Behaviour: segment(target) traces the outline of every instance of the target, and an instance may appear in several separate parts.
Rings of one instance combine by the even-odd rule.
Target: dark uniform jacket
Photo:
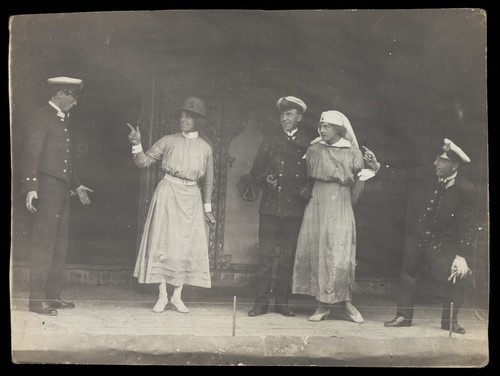
[[[31,118],[27,129],[26,142],[21,159],[22,187],[22,192],[25,193],[38,190],[38,181],[40,173],[44,173],[60,179],[68,183],[70,189],[80,186],[79,180],[74,170],[72,161],[73,149],[72,151],[71,131],[68,119],[57,116],[58,111],[48,104],[35,112]]]
[[[309,190],[307,175],[305,155],[311,140],[299,127],[293,138],[289,140],[287,135],[283,130],[277,134],[269,136],[263,140],[258,151],[250,174],[263,191],[259,210],[260,215],[272,215],[286,217],[302,217],[308,200],[304,192]],[[265,178],[269,175],[273,175],[278,181],[277,188],[273,189],[268,186]]]
[[[453,186],[443,189],[437,177],[433,166],[406,170],[396,170],[382,166],[376,175],[382,178],[406,182],[418,181],[422,183],[421,192],[422,201],[417,204],[417,214],[412,232],[417,246],[428,246],[448,252],[454,255],[458,255],[468,259],[471,253],[476,203],[475,191],[472,183],[458,172]]]

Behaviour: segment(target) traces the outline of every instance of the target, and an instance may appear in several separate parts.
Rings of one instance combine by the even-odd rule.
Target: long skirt
[[[166,174],[158,185],[153,195],[146,221],[133,276],[137,278],[139,283],[160,283],[164,282],[176,286],[185,284],[207,288],[211,287],[211,283],[209,267],[208,244],[204,218],[203,206],[200,189],[196,182],[177,178]]]
[[[343,301],[350,300],[354,285],[356,245],[356,233],[355,220],[351,202],[351,195],[349,187],[332,182],[315,181],[311,199],[306,207],[299,235],[294,267],[292,293],[314,296],[318,301],[330,304]]]

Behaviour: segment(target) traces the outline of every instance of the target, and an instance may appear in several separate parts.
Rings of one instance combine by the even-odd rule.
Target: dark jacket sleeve
[[[258,186],[262,188],[266,188],[266,170],[268,165],[269,157],[269,144],[267,140],[263,140],[256,155],[250,174]]]
[[[474,235],[476,228],[475,217],[476,219],[476,193],[472,184],[468,181],[463,181],[461,184],[460,207],[458,227],[459,244],[458,245],[457,255],[464,257],[468,261],[470,260],[471,252],[473,245]]]
[[[27,129],[25,136],[26,141],[21,158],[21,166],[22,182],[21,189],[23,194],[32,191],[38,191],[38,167],[42,151],[47,137],[49,126],[47,121],[45,121],[35,114],[30,120]]]
[[[78,173],[76,159],[75,155],[77,150],[73,149],[74,150],[72,154],[72,171],[70,183],[70,189],[75,189],[81,186],[82,184],[79,178]]]

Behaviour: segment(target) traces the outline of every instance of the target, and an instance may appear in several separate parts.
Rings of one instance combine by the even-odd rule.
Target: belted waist
[[[333,177],[329,180],[317,179],[314,180],[320,181],[324,183],[334,183],[339,185],[342,186],[350,187],[354,185],[355,182],[353,178],[350,177],[343,180],[337,177]]]
[[[163,179],[167,180],[174,183],[191,186],[196,185],[197,185],[197,181],[189,180],[181,178],[176,177],[165,173],[163,177]]]

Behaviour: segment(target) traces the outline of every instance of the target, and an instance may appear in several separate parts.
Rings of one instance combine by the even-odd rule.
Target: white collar
[[[340,148],[342,147],[346,147],[348,148],[352,146],[351,142],[348,140],[344,138],[339,138],[341,139],[333,144],[329,144],[326,142],[322,140],[318,143],[331,147],[336,147]]]
[[[438,180],[440,181],[438,182],[444,182],[445,188],[448,188],[454,185],[457,174],[457,172],[445,178],[440,177]]]
[[[448,182],[455,179],[457,175],[457,172],[455,172],[455,173],[445,178],[440,177],[439,180],[441,182],[449,183]]]
[[[289,132],[285,130],[283,130],[287,135],[288,136],[290,137],[295,135],[296,132],[297,134],[298,128],[295,128],[295,129]]]
[[[199,136],[199,135],[198,131],[194,131],[192,132],[181,132],[184,137],[187,138],[191,139],[198,138]]]
[[[53,107],[53,108],[57,110],[57,116],[61,118],[61,119],[65,119],[69,114],[64,113],[60,108],[51,101],[49,101],[48,104]]]

